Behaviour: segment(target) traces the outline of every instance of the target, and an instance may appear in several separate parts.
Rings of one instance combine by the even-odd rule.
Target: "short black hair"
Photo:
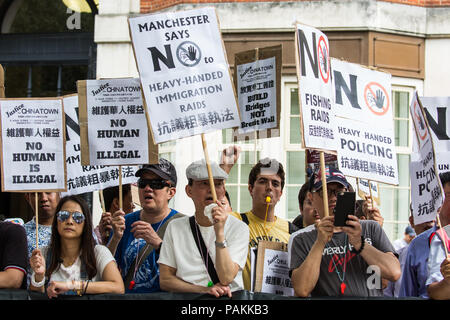
[[[105,205],[105,210],[110,213],[111,206],[114,199],[115,198],[119,198],[119,186],[113,186],[115,187],[110,187],[106,188],[103,190],[103,194]],[[125,184],[123,185],[122,186],[122,197],[125,197],[130,191],[131,193],[131,184]]]
[[[442,186],[444,187],[446,183],[450,183],[450,171],[445,171],[447,172],[440,173],[439,175],[441,182]]]
[[[309,190],[309,181],[305,183],[304,183],[300,189],[298,195],[298,199],[300,210],[301,211],[303,211],[303,203],[306,198],[306,196]]]
[[[285,172],[282,164],[280,163],[275,159],[264,158],[264,159],[259,160],[257,164],[252,168],[249,174],[248,184],[253,187],[259,173],[260,175],[261,171],[261,168],[272,168],[277,167],[277,171],[276,174],[280,177],[281,181],[281,190],[283,190],[285,182]]]
[[[231,201],[228,191],[225,191],[225,195],[231,207]]]

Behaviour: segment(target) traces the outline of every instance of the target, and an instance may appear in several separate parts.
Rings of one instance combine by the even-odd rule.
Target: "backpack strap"
[[[242,221],[248,225],[249,225],[249,221],[247,216],[246,213],[240,213],[241,219]]]
[[[430,248],[431,246],[431,244],[432,240],[436,234],[436,232],[432,232],[429,237],[428,240],[428,244]]]
[[[208,252],[202,236],[198,227],[198,226],[195,221],[195,216],[190,216],[189,221],[194,240],[201,255],[204,263],[207,268],[208,272],[209,275],[213,283],[216,284],[220,282],[212,260]],[[205,256],[202,254],[205,253]],[[207,261],[204,260],[207,259]]]
[[[125,288],[128,288],[130,283],[134,276],[134,271],[139,269],[148,256],[154,249],[148,242],[140,251],[137,259],[139,263],[136,268],[136,259],[134,259],[132,264],[129,269],[124,280]],[[181,213],[177,212],[175,214],[165,221],[163,225],[161,225],[157,232],[158,236],[162,239],[164,237],[165,231],[170,221],[174,219],[180,218],[185,215]]]
[[[299,230],[299,229],[296,225],[291,222],[288,221],[288,230],[289,234],[293,234],[295,232]]]

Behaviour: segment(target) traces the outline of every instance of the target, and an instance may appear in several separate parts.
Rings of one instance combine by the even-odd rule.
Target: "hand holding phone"
[[[346,222],[349,215],[355,215],[355,202],[356,204],[355,192],[344,192],[337,195],[337,199],[336,206],[334,209],[334,226],[340,226],[338,227],[346,226]]]

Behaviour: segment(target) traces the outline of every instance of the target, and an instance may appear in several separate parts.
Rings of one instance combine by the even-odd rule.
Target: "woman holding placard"
[[[56,209],[56,218],[53,222],[52,229],[52,238],[49,247],[34,250],[30,259],[30,265],[33,271],[31,278],[30,290],[44,292],[45,288],[49,298],[56,297],[60,294],[76,294],[81,295],[85,294],[114,293],[124,293],[124,285],[115,261],[109,250],[104,246],[95,244],[93,237],[91,213],[85,201],[77,196],[68,196],[61,199]]]

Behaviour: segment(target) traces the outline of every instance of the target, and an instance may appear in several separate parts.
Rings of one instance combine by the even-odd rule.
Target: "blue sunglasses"
[[[84,223],[85,217],[83,214],[83,213],[77,211],[73,212],[65,211],[62,210],[57,213],[57,219],[61,222],[63,222],[67,220],[72,214],[72,219],[78,224]]]

